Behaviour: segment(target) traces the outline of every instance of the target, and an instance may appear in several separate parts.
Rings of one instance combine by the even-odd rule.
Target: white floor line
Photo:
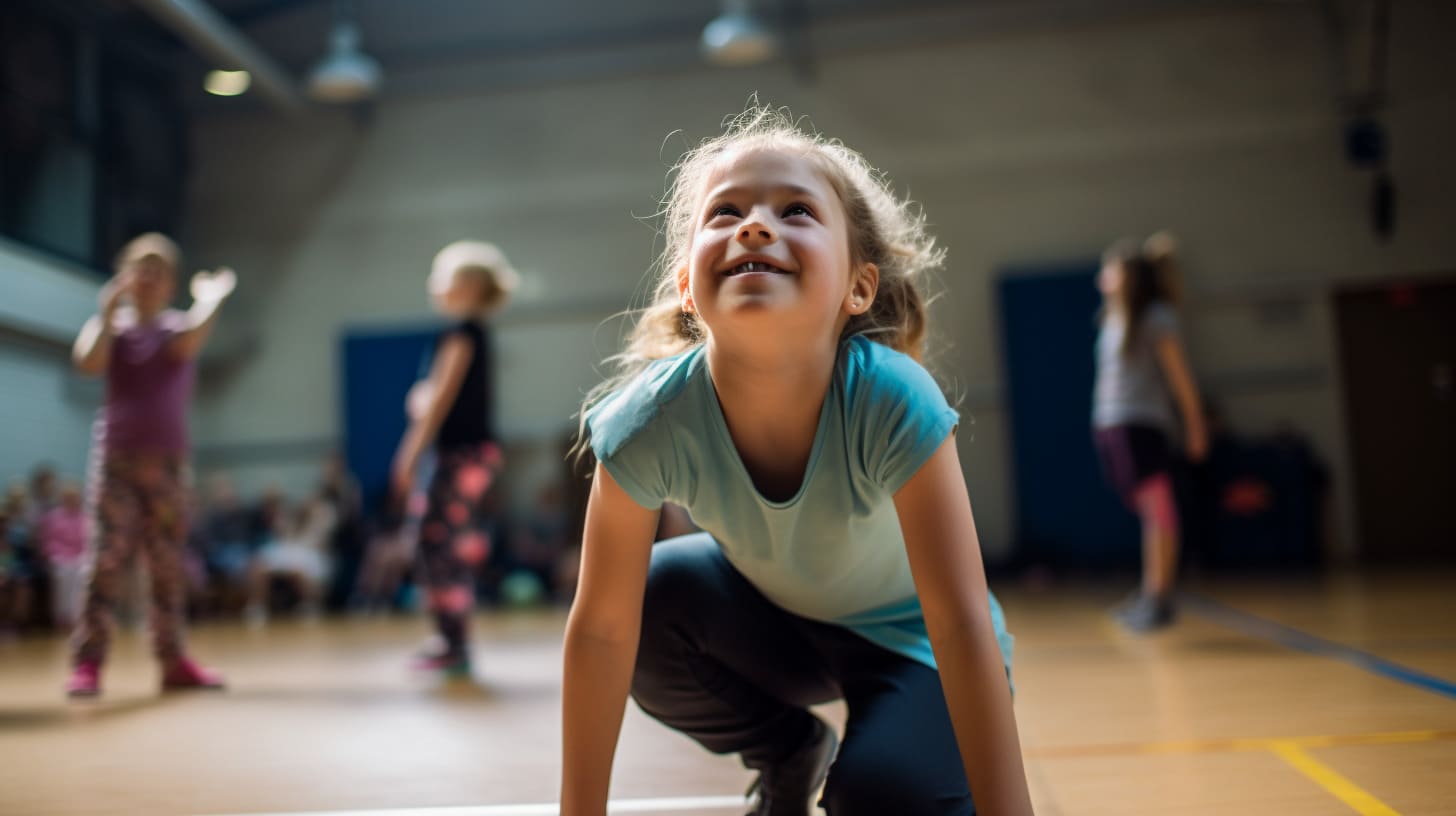
[[[270,812],[242,814],[219,814],[215,816],[558,816],[559,805],[552,803],[539,804],[491,805],[485,806],[451,806],[356,810],[289,812]],[[608,813],[666,813],[690,810],[721,810],[743,808],[747,800],[741,796],[716,796],[613,800],[608,804]]]

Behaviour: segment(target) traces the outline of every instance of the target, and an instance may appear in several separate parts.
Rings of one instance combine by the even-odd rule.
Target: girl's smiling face
[[[849,316],[867,308],[874,287],[865,290],[851,260],[847,220],[839,195],[817,167],[805,155],[761,149],[726,155],[705,183],[687,266],[677,274],[684,309],[696,312],[711,334],[767,331],[787,341],[812,340],[814,332],[831,331],[836,338]]]

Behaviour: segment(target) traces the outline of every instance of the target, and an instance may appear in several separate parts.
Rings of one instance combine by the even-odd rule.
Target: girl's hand
[[[412,422],[420,421],[429,410],[434,393],[434,389],[429,379],[417,381],[411,388],[406,399],[406,414]]]
[[[123,301],[130,293],[134,283],[134,276],[124,272],[117,275],[102,287],[98,298],[100,313],[104,325],[109,325],[113,316]]]
[[[409,451],[402,451],[396,457],[393,464],[391,478],[391,492],[395,499],[402,503],[406,502],[413,486],[414,476],[418,461],[418,455]]]
[[[234,271],[227,267],[221,267],[211,272],[205,270],[197,272],[192,278],[190,284],[190,292],[195,301],[215,303],[226,299],[234,290],[236,286],[236,277]]]

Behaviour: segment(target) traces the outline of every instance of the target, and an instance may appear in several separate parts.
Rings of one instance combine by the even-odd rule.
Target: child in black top
[[[440,334],[429,376],[412,388],[406,406],[411,422],[394,459],[393,486],[396,496],[408,496],[425,449],[434,444],[434,470],[419,480],[423,490],[410,496],[408,510],[419,536],[419,578],[444,647],[423,657],[417,667],[457,676],[469,675],[468,622],[474,599],[474,573],[489,553],[490,543],[485,530],[484,497],[504,462],[493,431],[492,396],[489,380],[490,350],[484,319],[505,304],[519,278],[499,249],[485,242],[463,241],[446,246],[435,258],[427,285],[436,311],[459,321]]]

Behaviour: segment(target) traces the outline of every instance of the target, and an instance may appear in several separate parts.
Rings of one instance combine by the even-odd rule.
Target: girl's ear
[[[695,307],[689,286],[689,279],[688,266],[685,264],[676,271],[676,280],[679,294],[681,311],[685,313],[695,313]]]
[[[877,292],[879,277],[879,271],[877,265],[870,263],[865,263],[857,269],[845,302],[845,309],[851,315],[859,315],[868,311],[873,303]]]

